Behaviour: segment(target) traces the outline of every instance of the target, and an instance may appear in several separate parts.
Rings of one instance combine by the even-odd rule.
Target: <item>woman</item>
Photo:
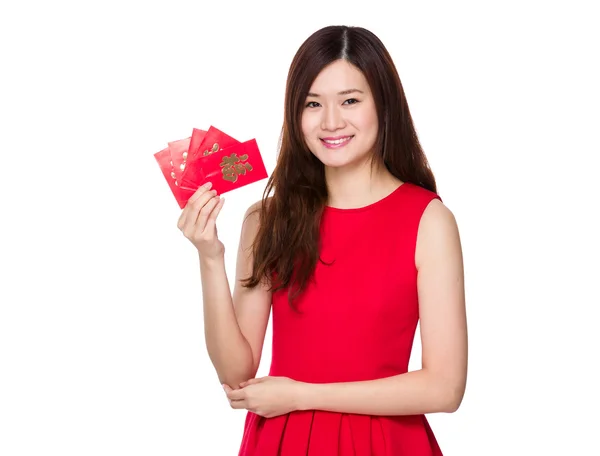
[[[284,120],[279,158],[261,200],[247,209],[241,231],[233,297],[225,270],[223,245],[218,239],[215,223],[224,201],[207,187],[199,188],[183,211],[177,225],[199,250],[204,308],[205,335],[208,352],[233,408],[248,410],[240,455],[438,455],[442,454],[424,413],[453,412],[459,407],[465,390],[467,365],[467,338],[461,246],[455,219],[437,194],[435,181],[417,137],[399,77],[388,51],[375,35],[360,27],[331,26],[317,31],[302,44],[290,67],[286,90]],[[273,334],[270,376],[255,379],[271,309]],[[419,320],[422,344],[422,370],[407,372],[415,329]]]

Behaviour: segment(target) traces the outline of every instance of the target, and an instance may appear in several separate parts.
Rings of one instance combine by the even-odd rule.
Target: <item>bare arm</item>
[[[235,388],[242,382],[255,376],[259,365],[270,311],[271,295],[266,286],[260,285],[253,289],[243,288],[240,281],[250,274],[253,260],[251,246],[258,228],[258,214],[253,211],[258,207],[256,203],[246,211],[242,227],[237,257],[235,285],[232,295],[225,269],[224,254],[214,258],[204,258],[200,255],[200,266],[203,300],[205,340],[209,356],[216,370],[220,382]]]

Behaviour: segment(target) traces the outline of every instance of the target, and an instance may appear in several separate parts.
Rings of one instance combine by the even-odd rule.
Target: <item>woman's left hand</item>
[[[225,391],[233,409],[245,409],[263,417],[270,418],[285,414],[293,411],[298,410],[298,402],[301,395],[302,383],[286,377],[277,377],[268,376],[260,378],[254,378],[240,384],[240,388],[234,390],[227,385],[223,385]]]

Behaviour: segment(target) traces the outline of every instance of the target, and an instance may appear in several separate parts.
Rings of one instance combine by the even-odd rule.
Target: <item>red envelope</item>
[[[180,208],[183,209],[194,192],[194,190],[183,188],[179,186],[174,169],[174,164],[171,159],[170,149],[168,147],[154,154],[154,156]]]
[[[191,140],[191,136],[187,138],[174,141],[168,143],[168,147],[173,165],[173,170],[172,170],[175,175],[175,179],[180,183],[183,171],[185,168],[188,155],[188,152]]]
[[[252,139],[242,143],[238,143],[217,151],[204,155],[193,163],[188,162],[182,177],[181,187],[186,190],[196,189],[200,186],[209,181],[213,184],[211,188],[216,190],[219,195],[258,181],[268,177],[256,140]]]
[[[190,157],[195,156],[200,148],[201,144],[205,137],[207,133],[207,131],[195,128],[193,128],[191,139],[189,146],[189,151],[188,156]]]
[[[230,136],[213,126],[210,126],[207,132],[206,131],[203,135],[201,130],[195,130],[192,139],[193,144],[190,147],[188,158],[188,162],[194,162],[210,154],[235,144],[239,144],[239,141]],[[200,143],[196,147],[197,141],[201,137]],[[183,178],[182,182],[185,183],[185,172]]]
[[[163,175],[176,199],[179,206],[183,209],[190,198],[200,186],[210,180],[219,195],[268,177],[257,143],[254,139],[242,143],[211,125],[208,131],[194,128],[191,137],[169,142],[168,147],[154,154]]]
[[[204,174],[199,168],[204,158],[211,154],[228,147],[240,143],[239,141],[211,125],[205,134],[196,132],[193,136],[194,147],[190,147],[190,151],[188,155],[188,169],[181,175],[180,183],[183,187],[192,188],[197,188],[197,182],[199,182]],[[196,147],[198,141],[199,136],[203,138]]]

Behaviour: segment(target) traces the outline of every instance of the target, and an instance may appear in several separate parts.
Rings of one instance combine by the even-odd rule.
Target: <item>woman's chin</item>
[[[356,160],[353,160],[349,157],[341,155],[337,157],[325,156],[319,157],[320,160],[326,168],[336,169],[349,168],[356,164]]]
[[[328,151],[320,153],[316,156],[321,162],[324,166],[334,168],[343,167],[348,165],[351,161],[347,155],[348,154],[338,153],[336,155],[335,151]]]

